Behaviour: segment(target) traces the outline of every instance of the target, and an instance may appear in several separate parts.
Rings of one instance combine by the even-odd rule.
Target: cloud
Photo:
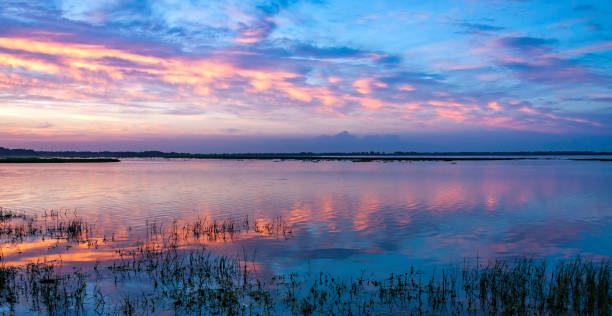
[[[577,11],[593,11],[597,9],[592,5],[584,4],[583,5],[579,5],[574,7],[574,10]]]
[[[461,23],[460,26],[466,29],[467,32],[472,33],[478,33],[493,32],[505,30],[505,28],[503,27],[495,26],[487,24],[475,23]]]
[[[334,47],[319,47],[307,44],[300,43],[292,47],[295,55],[299,56],[303,56],[321,58],[343,58],[347,57],[351,58],[354,57],[359,58],[368,57],[372,53],[344,46]]]
[[[612,94],[595,94],[593,95],[589,95],[581,97],[577,97],[563,98],[564,101],[568,101],[587,102],[591,102],[604,103],[608,104],[612,106]]]
[[[120,106],[115,108],[126,114],[148,112],[180,116],[199,115],[210,112],[208,108],[214,105],[214,111],[231,112],[237,108],[231,104],[241,104],[242,109],[258,109],[267,115],[269,110],[292,108],[308,113],[325,113],[341,117],[351,116],[357,119],[395,120],[399,117],[426,124],[450,121],[457,124],[480,125],[532,130],[557,129],[557,124],[568,121],[565,117],[535,110],[531,107],[501,107],[504,111],[491,116],[486,105],[492,101],[466,96],[439,95],[437,88],[450,88],[441,81],[445,78],[434,74],[404,72],[380,75],[378,69],[361,66],[359,74],[348,72],[340,75],[344,78],[331,87],[327,80],[319,82],[307,82],[312,71],[295,71],[304,63],[316,69],[318,61],[299,61],[289,64],[293,69],[285,69],[286,65],[259,63],[254,67],[242,60],[243,54],[225,56],[222,51],[208,56],[193,56],[186,54],[159,57],[142,52],[137,48],[132,51],[126,48],[95,44],[47,40],[23,37],[0,37],[0,66],[12,71],[0,78],[1,88],[13,99],[18,93],[54,101],[109,102]],[[560,78],[581,80],[575,72],[564,74],[572,65],[560,67],[555,62],[549,65],[513,64],[506,62],[505,66],[521,73],[530,80],[547,81],[547,77],[531,78],[534,73]],[[359,51],[341,47],[323,51],[332,55],[361,55]],[[587,120],[574,119],[569,121],[589,125],[595,125]],[[260,55],[250,55],[249,60],[256,61]],[[524,112],[530,115],[528,119],[524,119]],[[547,62],[555,60],[547,57]],[[151,101],[159,106],[151,106]]]
[[[570,60],[558,58],[547,58],[538,63],[528,62],[510,62],[502,63],[504,66],[512,70],[523,79],[535,82],[554,84],[575,84],[595,82],[599,82],[606,79],[592,73],[586,68]]]
[[[513,37],[507,36],[495,40],[493,46],[501,48],[502,52],[494,52],[493,55],[497,64],[505,67],[511,70],[520,78],[527,81],[557,85],[577,84],[586,83],[606,82],[610,80],[608,77],[596,74],[587,67],[575,59],[568,58],[563,55],[553,50],[553,45],[557,44],[559,40],[530,37]]]
[[[587,25],[588,29],[592,31],[601,31],[605,28],[600,24],[595,22],[588,22]]]
[[[256,6],[258,12],[256,15],[256,22],[249,24],[242,24],[239,30],[235,41],[244,44],[253,44],[266,39],[276,27],[274,16],[279,13],[282,9],[287,8],[298,1],[284,0],[277,1],[275,0],[268,3]]]
[[[171,135],[220,134],[235,130],[268,134],[304,133],[314,127],[320,133],[332,133],[340,127],[365,133],[403,133],[417,131],[462,131],[476,128],[548,132],[607,131],[607,116],[594,116],[595,110],[578,107],[578,101],[563,97],[567,88],[576,88],[578,95],[595,94],[604,95],[611,80],[606,72],[609,43],[599,38],[574,44],[565,38],[539,37],[521,26],[506,23],[503,28],[492,24],[500,17],[474,19],[485,23],[445,23],[442,28],[434,13],[424,15],[415,22],[412,15],[378,14],[394,18],[381,25],[378,19],[360,19],[361,27],[377,31],[370,33],[348,27],[337,32],[338,23],[327,24],[331,20],[348,21],[350,16],[361,16],[363,12],[329,12],[336,4],[287,1],[162,1],[105,1],[87,3],[64,1],[31,3],[8,1],[0,3],[0,100],[4,106],[0,119],[15,122],[26,120],[31,123],[9,129],[13,135],[70,135],[89,132],[94,121],[107,135],[167,133]],[[51,115],[58,118],[44,132],[34,127],[43,125]],[[605,103],[606,97],[593,97],[589,102]],[[598,63],[591,62],[594,55],[601,56]],[[452,21],[472,21],[463,17]]]
[[[557,40],[523,36],[523,37],[508,36],[498,39],[498,43],[503,47],[511,49],[514,49],[525,52],[535,52],[544,50],[548,50],[550,46],[558,42]]]

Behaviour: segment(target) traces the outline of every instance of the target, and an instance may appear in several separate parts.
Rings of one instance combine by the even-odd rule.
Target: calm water
[[[463,258],[478,256],[482,258],[530,255],[552,259],[572,257],[578,254],[589,256],[612,256],[612,163],[551,160],[529,161],[379,163],[274,161],[188,160],[129,160],[114,164],[0,164],[0,206],[33,214],[41,214],[50,209],[76,210],[77,214],[95,225],[100,234],[114,237],[119,246],[135,244],[146,234],[146,223],[157,222],[167,224],[174,220],[184,223],[200,218],[223,220],[251,216],[263,223],[281,219],[292,228],[292,235],[286,238],[264,234],[247,234],[232,241],[205,242],[208,249],[221,254],[238,254],[245,248],[255,252],[255,259],[262,269],[275,273],[325,270],[339,273],[369,271],[386,273],[415,265],[462,262]],[[110,259],[113,251],[82,246],[53,247],[57,240],[2,243],[5,261],[15,263],[30,262],[42,257],[61,258],[64,262],[85,263]]]

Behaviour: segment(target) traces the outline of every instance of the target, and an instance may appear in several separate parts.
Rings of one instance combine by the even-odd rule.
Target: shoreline
[[[473,156],[465,157],[436,157],[426,156],[422,157],[374,156],[329,156],[307,155],[255,155],[239,154],[235,155],[227,154],[222,155],[204,155],[192,157],[120,157],[125,159],[136,158],[180,159],[199,160],[251,160],[304,161],[317,162],[326,161],[378,162],[449,162],[472,161],[507,161],[530,160],[557,160],[580,161],[590,161],[611,162],[612,158],[593,157],[585,158],[559,157],[494,157],[496,156],[478,157]],[[121,162],[121,159],[112,157],[74,157],[70,158],[54,157],[0,157],[0,164],[3,163],[104,163]]]
[[[29,157],[7,157],[5,158],[0,158],[0,163],[103,163],[120,162],[120,160],[115,158],[51,158]]]

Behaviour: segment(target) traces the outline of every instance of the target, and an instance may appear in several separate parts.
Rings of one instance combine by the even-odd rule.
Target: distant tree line
[[[102,151],[98,152],[90,151],[37,151],[29,149],[11,149],[0,147],[0,157],[80,157],[84,158],[105,157],[130,158],[219,158],[276,157],[280,158],[287,157],[307,157],[330,156],[561,156],[598,155],[612,155],[612,152],[582,151],[530,151],[508,152],[426,152],[404,151],[386,152],[374,151],[352,152],[328,152],[316,153],[310,152],[288,153],[222,153],[200,154],[170,152],[154,151],[143,151],[139,152],[129,151]]]

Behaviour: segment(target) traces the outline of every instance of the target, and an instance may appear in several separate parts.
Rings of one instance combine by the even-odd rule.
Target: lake
[[[199,220],[214,222],[250,220],[261,225],[282,225],[284,232],[272,229],[247,232],[223,238],[191,241],[184,246],[202,245],[215,254],[236,255],[249,251],[259,270],[273,274],[292,272],[315,273],[322,271],[351,275],[367,272],[374,274],[405,270],[409,265],[429,269],[439,264],[460,263],[466,258],[502,258],[524,256],[554,260],[583,256],[597,258],[611,256],[612,242],[612,163],[592,161],[544,160],[436,162],[367,162],[331,161],[315,162],[256,160],[127,160],[117,164],[0,164],[0,207],[43,216],[52,209],[77,216],[92,224],[94,234],[114,241],[110,245],[58,247],[58,241],[24,240],[20,242],[3,241],[2,248],[5,262],[14,264],[57,259],[68,265],[85,265],[114,258],[115,254],[108,249],[131,246],[145,239],[151,223],[167,228]]]

